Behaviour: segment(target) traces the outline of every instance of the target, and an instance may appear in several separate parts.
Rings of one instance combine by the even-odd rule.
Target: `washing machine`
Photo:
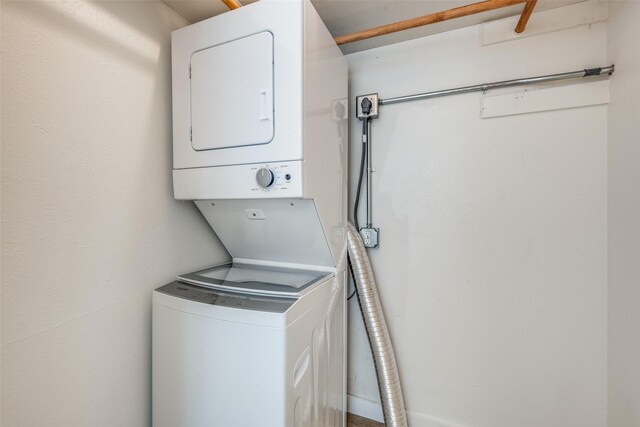
[[[336,267],[314,200],[307,199],[196,200],[198,207],[232,256],[231,262],[203,270],[179,275],[174,282],[154,290],[152,310],[152,361],[153,425],[157,427],[224,427],[247,426],[274,427],[303,426],[343,426],[345,421],[346,378],[345,374],[346,338],[346,271]]]
[[[341,282],[333,273],[319,271],[228,263],[217,267],[180,276],[177,280],[156,290],[153,295],[153,318],[154,390],[159,392],[154,398],[154,426],[189,426],[232,426],[263,427],[329,425],[338,426],[343,424],[343,363],[344,297]]]

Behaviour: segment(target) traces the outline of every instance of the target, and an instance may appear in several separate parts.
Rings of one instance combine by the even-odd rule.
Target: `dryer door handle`
[[[260,121],[272,121],[273,105],[272,93],[270,89],[264,89],[260,91]]]

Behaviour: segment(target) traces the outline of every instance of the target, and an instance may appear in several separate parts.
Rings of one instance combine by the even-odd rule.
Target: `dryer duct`
[[[348,229],[348,252],[352,265],[359,304],[363,317],[374,360],[386,427],[407,427],[407,422],[403,396],[394,353],[379,297],[370,262],[360,235],[354,226],[349,222]]]

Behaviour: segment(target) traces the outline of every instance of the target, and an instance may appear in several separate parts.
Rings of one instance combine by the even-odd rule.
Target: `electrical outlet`
[[[360,119],[367,117],[374,118],[378,118],[378,106],[379,98],[377,93],[373,94],[369,94],[356,97],[356,116]],[[368,98],[372,104],[370,113],[366,116],[362,111],[362,101],[364,98]]]
[[[370,248],[376,248],[380,245],[378,239],[379,229],[377,228],[361,228],[359,232],[362,239],[365,247]]]

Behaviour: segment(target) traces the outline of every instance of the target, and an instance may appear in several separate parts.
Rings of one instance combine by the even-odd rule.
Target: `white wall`
[[[2,3],[2,421],[4,426],[150,426],[150,308],[151,290],[170,281],[175,274],[212,264],[228,257],[193,205],[173,200],[171,189],[169,32],[187,23],[161,2],[60,2],[10,1]]]
[[[2,292],[1,280],[2,262],[2,250],[1,246],[2,238],[2,199],[0,194],[0,347],[2,342],[2,330],[1,326],[2,312],[2,302],[1,298]],[[1,131],[2,115],[1,101],[2,93],[2,71],[1,60],[0,62],[0,191],[2,184],[2,129]],[[0,427],[2,424],[2,389],[1,385],[2,369],[2,357],[1,346],[0,348]],[[0,26],[2,21],[2,3],[0,0]],[[0,35],[0,57],[2,54],[2,50],[1,33]],[[1,32],[1,26],[0,31]]]
[[[637,335],[640,322],[640,156],[640,50],[637,43],[640,38],[640,1],[611,1],[607,36],[609,61],[617,65],[616,77],[611,81],[611,103],[609,107],[608,130],[608,225],[609,335],[609,426],[614,427],[634,427],[640,425],[640,340]]]
[[[607,423],[607,326],[606,249],[607,109],[604,105],[484,119],[480,119],[481,93],[380,107],[382,116],[373,123],[374,225],[381,228],[380,248],[370,251],[398,360],[410,421],[413,426],[601,427]],[[482,47],[479,25],[350,55],[350,100],[360,94],[379,92],[382,98],[512,78],[561,72],[606,64],[606,23],[599,22]],[[368,400],[379,400],[372,363],[356,302],[350,304],[349,393]],[[351,122],[351,181],[354,186],[360,150],[360,123]],[[545,103],[556,97],[552,89]],[[574,16],[572,10],[559,12]]]

